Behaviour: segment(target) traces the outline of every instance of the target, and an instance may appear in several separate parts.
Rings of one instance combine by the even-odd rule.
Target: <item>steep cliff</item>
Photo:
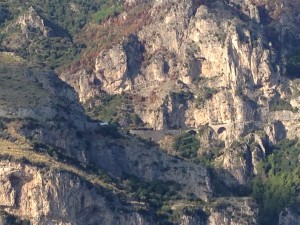
[[[11,215],[30,221],[30,224],[130,224],[148,224],[140,214],[128,212],[130,206],[119,201],[116,196],[108,190],[97,188],[86,182],[81,178],[70,173],[53,169],[51,171],[44,167],[43,169],[21,163],[15,163],[3,160],[1,163],[1,183],[3,184],[0,191],[1,201],[1,209]]]
[[[135,111],[143,121],[155,129],[194,127],[198,127],[207,123],[216,129],[224,126],[226,133],[224,139],[231,140],[250,133],[253,128],[265,130],[271,135],[276,135],[272,129],[277,120],[281,121],[286,128],[287,137],[293,138],[298,128],[296,124],[298,117],[298,97],[288,93],[292,82],[285,75],[285,65],[286,55],[293,41],[285,43],[284,37],[289,35],[296,39],[298,30],[287,29],[283,26],[294,27],[297,19],[288,19],[284,13],[275,18],[270,17],[268,22],[265,22],[268,13],[273,13],[267,4],[246,1],[242,2],[236,1],[223,2],[219,1],[208,3],[200,1],[183,1],[176,3],[172,1],[152,1],[150,11],[151,24],[144,26],[139,30],[111,48],[100,52],[94,62],[94,70],[90,75],[81,70],[73,74],[66,72],[60,76],[75,88],[83,102],[98,95],[103,91],[112,94],[118,94],[126,92],[142,97],[145,101],[135,104]],[[180,99],[170,98],[172,92],[178,93],[184,90],[191,92],[194,97],[185,105],[180,105]],[[299,3],[295,2],[281,6],[281,11],[292,10]],[[281,109],[272,106],[279,101],[284,101],[292,106]],[[289,110],[289,117],[281,118],[275,110]],[[275,33],[271,38],[269,30],[275,27],[280,34]]]
[[[85,114],[77,99],[75,92],[67,85],[58,79],[55,73],[38,68],[28,67],[23,59],[9,53],[1,53],[1,69],[0,76],[2,88],[0,92],[1,96],[0,142],[1,162],[0,168],[1,178],[1,208],[3,224],[10,223],[9,221],[28,221],[32,224],[100,224],[103,220],[107,224],[156,224],[156,221],[165,221],[170,220],[172,211],[160,212],[165,204],[172,205],[182,201],[210,201],[213,195],[213,189],[208,171],[203,165],[190,163],[178,158],[171,157],[161,151],[152,142],[140,140],[125,133],[110,125],[103,125],[97,121],[90,120]],[[144,209],[146,216],[138,211]],[[179,216],[175,221],[181,221]],[[188,196],[194,196],[193,200]]]
[[[9,1],[0,4],[0,182],[0,224],[174,224],[179,225],[297,224],[299,214],[296,209],[299,202],[299,158],[300,114],[299,13],[299,0],[258,1],[254,0],[187,0],[177,1],[171,0],[81,1],[71,2],[63,0],[45,1],[30,0],[23,4]]]
[[[253,177],[261,173],[263,163],[270,160],[269,155],[275,150],[274,145],[282,140],[299,138],[299,70],[296,50],[299,46],[299,1],[293,1],[217,1],[186,1],[177,2],[171,1],[130,2],[131,8],[119,16],[104,23],[99,29],[123,38],[114,38],[111,45],[100,46],[95,58],[90,58],[89,71],[83,67],[60,74],[61,78],[75,88],[79,95],[80,101],[86,104],[90,111],[103,103],[103,93],[114,95],[128,94],[133,112],[148,127],[158,130],[180,129],[185,130],[195,129],[201,146],[191,160],[207,161],[214,165],[216,176],[224,185],[233,188],[243,185],[247,186]],[[168,153],[183,156],[171,143],[177,136],[163,134],[159,138],[162,147],[165,147]],[[144,14],[137,14],[130,13],[148,4]],[[135,29],[126,25],[126,21],[136,21]],[[107,27],[117,27],[122,23],[124,27],[122,32]],[[204,127],[208,127],[205,139],[201,133]],[[135,125],[130,120],[121,126]],[[225,146],[212,144],[224,141]],[[142,19],[150,21],[140,26]],[[139,132],[143,136],[148,137],[147,132]],[[131,34],[126,33],[126,29],[131,30]],[[99,119],[103,115],[95,113]],[[154,141],[157,135],[152,135]],[[266,167],[264,172],[268,174]]]

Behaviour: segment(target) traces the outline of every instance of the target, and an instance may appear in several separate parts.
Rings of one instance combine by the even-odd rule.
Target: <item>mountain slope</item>
[[[0,3],[0,153],[1,157],[0,224],[178,224],[182,225],[205,224],[297,224],[299,199],[299,109],[300,105],[299,56],[299,0],[254,1],[223,0],[143,1],[34,1],[18,2],[7,0]]]
[[[212,195],[212,191],[207,170],[203,166],[190,163],[168,156],[150,143],[143,143],[135,138],[121,133],[114,127],[107,125],[103,126],[97,121],[92,121],[88,119],[79,103],[73,90],[62,82],[58,78],[53,72],[26,66],[25,61],[11,53],[1,53],[1,83],[2,87],[1,92],[1,182],[5,185],[0,189],[1,199],[1,210],[13,217],[21,218],[34,224],[48,224],[69,223],[74,224],[99,223],[105,218],[107,224],[126,223],[148,224],[144,220],[150,223],[158,219],[154,212],[160,211],[163,204],[174,204],[178,201],[208,201]],[[161,221],[168,220],[169,213],[161,211]],[[138,212],[139,208],[145,210],[150,215],[144,217]],[[151,198],[142,197],[141,188],[145,189]],[[194,200],[188,200],[188,195],[196,196]],[[119,209],[117,211],[110,209],[109,204]],[[174,172],[182,170],[186,172],[175,175]],[[78,199],[73,198],[76,189]],[[123,209],[128,213],[120,213]]]

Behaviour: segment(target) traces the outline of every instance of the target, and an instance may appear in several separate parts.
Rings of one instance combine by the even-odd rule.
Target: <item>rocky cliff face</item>
[[[90,60],[86,51],[82,56],[89,68],[65,70],[59,76],[76,90],[77,94],[57,77],[55,73],[39,68],[33,63],[28,66],[25,60],[12,53],[1,52],[0,57],[0,224],[6,225],[22,223],[39,224],[124,224],[144,225],[161,224],[192,225],[219,225],[258,224],[258,207],[251,198],[240,196],[250,196],[249,181],[262,170],[262,162],[268,162],[262,181],[268,180],[268,170],[278,162],[267,161],[273,145],[283,139],[299,137],[300,131],[299,121],[300,93],[299,79],[289,77],[286,68],[292,48],[299,40],[299,1],[279,1],[232,0],[225,1],[185,0],[154,0],[150,1],[126,0],[123,6],[125,11],[116,16],[112,16],[97,27],[111,39],[111,44],[101,46]],[[64,36],[57,38],[55,32],[34,8],[30,7],[28,11],[15,19],[7,29],[8,33],[1,38],[1,48],[17,52],[30,45],[30,54],[40,50],[35,48],[37,40],[42,40],[41,49],[48,49],[52,42],[57,48],[73,46],[73,41]],[[124,100],[118,107],[133,114],[148,127],[162,131],[156,133],[169,155],[152,141],[135,137],[116,127],[88,118],[78,100],[93,107],[103,103],[100,97],[112,95],[126,95],[130,108]],[[174,147],[175,134],[189,134],[200,143],[194,158],[183,158]],[[279,224],[298,224],[298,212],[291,208],[286,208],[280,213]],[[133,21],[133,25],[123,32],[126,36],[118,37],[118,30],[108,30]],[[296,143],[282,145],[286,148],[297,148]],[[190,151],[190,139],[183,139]],[[93,30],[93,24],[88,24],[85,31]],[[125,118],[122,124],[126,129],[129,123]],[[76,12],[81,7],[69,4]],[[86,39],[87,51],[92,48]],[[297,153],[297,149],[292,149],[291,154]],[[55,55],[55,60],[63,58]],[[284,160],[290,160],[289,154]],[[7,10],[0,7],[0,12]]]
[[[275,5],[268,1],[194,1],[188,0],[177,2],[171,1],[150,1],[149,23],[111,47],[101,50],[93,62],[93,70],[88,73],[83,69],[73,73],[66,71],[59,76],[76,89],[82,102],[89,101],[105,92],[111,94],[127,93],[132,96],[134,111],[144,123],[156,130],[201,128],[208,125],[215,138],[225,142],[225,147],[214,161],[215,167],[225,171],[221,178],[228,186],[245,185],[253,175],[257,174],[259,165],[266,157],[269,146],[283,139],[299,137],[299,87],[297,79],[289,79],[286,70],[287,58],[292,47],[299,39],[299,29],[296,25],[299,21],[296,9],[299,3],[295,2],[278,1]],[[117,21],[129,19],[120,15]],[[115,26],[112,20],[109,26]],[[145,3],[137,1],[137,5]],[[233,140],[239,140],[237,145]]]
[[[109,135],[109,127],[102,127],[95,121],[88,121],[76,99],[73,91],[66,85],[62,83],[56,78],[54,73],[48,73],[38,69],[33,72],[28,69],[20,74],[15,70],[11,78],[7,78],[6,73],[1,73],[4,89],[7,82],[22,81],[26,83],[34,90],[38,87],[48,95],[41,103],[39,99],[31,99],[31,103],[25,105],[26,97],[26,89],[22,89],[23,93],[13,102],[5,101],[13,95],[3,89],[1,93],[2,99],[1,106],[2,110],[0,148],[1,155],[0,170],[0,199],[0,224],[8,225],[21,223],[40,224],[139,224],[157,224],[165,219],[156,216],[156,210],[146,202],[152,198],[137,199],[135,191],[129,184],[131,177],[135,177],[135,182],[147,182],[148,186],[153,183],[158,185],[166,183],[171,190],[173,185],[177,185],[175,192],[177,197],[166,202],[178,215],[173,223],[182,225],[205,224],[213,224],[220,220],[218,214],[212,214],[208,217],[203,207],[199,207],[195,200],[209,202],[215,194],[214,189],[209,172],[202,164],[196,164],[172,157],[162,152],[150,142],[143,142],[131,136],[125,136],[115,139]],[[33,110],[40,105],[53,109],[54,114],[47,113],[42,116],[39,111]],[[109,175],[113,181],[101,181],[101,175],[96,172],[100,170]],[[72,109],[72,115],[67,116],[67,112],[64,107],[57,107],[62,101]],[[246,213],[255,213],[255,208],[249,208]],[[15,62],[15,68],[23,65]],[[229,212],[236,213],[237,207]],[[186,210],[185,205],[193,208]],[[146,210],[146,214],[138,210]],[[15,112],[25,111],[25,114]]]
[[[130,208],[117,200],[116,196],[107,190],[95,188],[78,177],[63,171],[48,170],[44,169],[42,170],[36,167],[22,164],[5,161],[1,161],[1,178],[0,182],[2,183],[0,192],[1,200],[1,210],[5,210],[9,214],[28,220],[32,224],[103,224],[150,224],[140,214],[128,212]]]
[[[245,198],[241,199],[235,199],[234,198],[225,200],[223,199],[218,201],[216,208],[211,212],[211,216],[209,217],[208,224],[211,225],[224,224],[232,225],[253,224],[257,224],[257,212],[255,204],[249,199]]]
[[[102,188],[96,187],[79,177],[68,172],[45,168],[41,169],[33,165],[29,165],[1,160],[0,164],[1,168],[0,172],[1,176],[0,182],[3,184],[0,189],[1,203],[0,208],[8,215],[13,215],[9,220],[2,216],[2,224],[12,224],[13,218],[21,218],[25,221],[30,221],[30,224],[53,224],[57,225],[74,224],[133,224],[137,225],[158,224],[150,217],[134,212],[133,206],[128,203],[120,201],[116,195],[109,190]],[[256,224],[256,210],[249,199],[229,199],[227,200],[220,200],[211,212],[211,214],[208,219],[202,212],[188,213],[182,216],[179,225],[184,225],[207,224],[211,225],[218,224],[225,225],[246,224]]]
[[[49,37],[51,36],[51,29],[45,25],[44,21],[37,13],[33,7],[30,7],[28,11],[20,17],[19,18],[16,23],[16,24],[21,26],[22,33],[27,37],[25,38],[29,38],[29,33],[36,30],[34,29],[36,29],[39,31],[42,36]]]
[[[176,3],[172,1],[153,1],[150,13],[151,17],[151,23],[145,26],[133,36],[125,37],[124,41],[107,50],[103,50],[97,57],[94,63],[94,73],[87,75],[83,70],[73,74],[66,72],[60,76],[75,88],[83,102],[90,98],[98,95],[102,90],[111,94],[119,94],[123,92],[134,93],[143,97],[145,101],[135,106],[135,110],[143,121],[156,129],[187,127],[198,127],[207,123],[217,129],[221,127],[225,128],[226,133],[224,138],[230,140],[249,133],[254,126],[271,132],[270,135],[275,135],[271,128],[278,119],[270,110],[271,100],[281,98],[291,101],[286,84],[290,82],[285,78],[284,59],[285,55],[277,52],[284,51],[290,46],[284,45],[279,50],[278,43],[284,42],[279,35],[277,40],[272,40],[264,27],[264,20],[269,9],[267,5],[258,5],[250,1],[231,1],[227,2],[217,1],[210,3],[203,1],[183,1]],[[186,106],[180,106],[180,100],[170,97],[171,92],[179,92],[185,89],[195,97]],[[289,125],[297,120],[297,103],[288,120],[284,120],[288,137],[293,137],[298,127]],[[278,28],[281,32],[281,36],[290,35],[290,31],[283,28],[283,23],[287,23],[291,26],[296,22],[287,18],[282,14],[282,19],[278,24]],[[276,19],[271,23],[277,23]]]
[[[49,37],[54,35],[53,30],[49,27],[46,26],[44,20],[38,14],[33,7],[30,7],[27,12],[26,12],[19,17],[16,21],[6,28],[6,30],[9,34],[7,38],[6,37],[2,45],[6,48],[12,50],[16,50],[27,44],[29,43],[27,42],[31,40],[36,36],[40,36]]]
[[[133,185],[161,185],[168,190],[174,186],[174,192],[170,192],[171,196],[178,192],[178,200],[183,201],[188,199],[191,195],[203,201],[209,201],[213,195],[212,187],[207,169],[202,164],[195,164],[169,156],[152,143],[121,133],[115,128],[88,119],[78,101],[74,91],[67,85],[60,81],[54,73],[38,69],[27,68],[15,55],[0,54],[6,69],[0,73],[2,83],[0,107],[1,108],[0,151],[2,159],[0,167],[1,179],[1,210],[4,214],[2,218],[3,224],[18,220],[26,220],[33,224],[98,224],[105,220],[107,224],[156,224],[157,219],[155,215],[156,209],[144,202],[151,199],[138,197]],[[100,175],[98,171],[108,175],[111,179],[117,181],[124,193],[123,197],[103,185],[96,182]],[[137,212],[141,207],[148,212],[147,216]],[[5,64],[8,60],[8,56],[12,57],[12,64]],[[128,185],[132,179],[141,183]],[[97,175],[89,175],[86,171],[92,171]],[[126,204],[121,202],[124,197],[128,199]],[[19,87],[20,82],[27,85]],[[41,112],[40,107],[46,110]],[[12,90],[12,86],[17,88]]]

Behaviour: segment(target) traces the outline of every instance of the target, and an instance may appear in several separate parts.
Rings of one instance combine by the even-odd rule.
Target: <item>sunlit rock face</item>
[[[294,137],[296,132],[299,128],[296,122],[298,118],[298,100],[289,94],[290,81],[285,77],[284,60],[289,44],[277,45],[284,42],[279,33],[277,38],[271,38],[269,32],[265,27],[267,18],[280,26],[294,27],[296,20],[288,17],[283,13],[278,18],[274,17],[274,11],[278,11],[280,6],[272,7],[267,4],[260,3],[253,1],[229,1],[228,3],[184,0],[179,2],[169,1],[153,1],[150,12],[151,21],[135,34],[124,38],[122,42],[109,49],[100,52],[94,63],[96,69],[90,74],[86,74],[84,70],[71,74],[66,71],[60,76],[75,88],[79,95],[82,102],[98,95],[102,91],[112,94],[119,94],[126,92],[144,98],[143,102],[137,102],[134,109],[143,122],[157,130],[171,128],[198,127],[208,123],[217,130],[222,127],[226,128],[220,138],[228,141],[250,133],[254,129],[263,129],[271,136],[277,136],[273,127],[277,120],[282,121],[287,137]],[[283,99],[292,103],[295,110],[287,112],[289,115],[287,119],[280,119],[277,113],[272,112],[272,99]],[[189,99],[172,98],[172,92],[191,92],[193,97]],[[281,30],[288,35],[291,29]],[[282,3],[284,8],[291,7]],[[278,141],[271,137],[271,141]]]

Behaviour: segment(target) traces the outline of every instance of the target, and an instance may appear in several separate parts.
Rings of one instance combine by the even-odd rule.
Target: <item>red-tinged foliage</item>
[[[123,41],[121,40],[133,33],[137,33],[142,27],[151,22],[149,11],[149,5],[145,4],[139,4],[133,7],[125,6],[125,10],[127,14],[122,13],[117,17],[108,19],[108,20],[101,24],[90,24],[86,26],[79,36],[75,37],[76,42],[84,43],[87,47],[81,55],[81,59],[69,65],[67,69],[70,73],[74,73],[79,70],[89,68],[90,70],[94,68],[95,60],[101,51],[106,50],[119,43]]]

